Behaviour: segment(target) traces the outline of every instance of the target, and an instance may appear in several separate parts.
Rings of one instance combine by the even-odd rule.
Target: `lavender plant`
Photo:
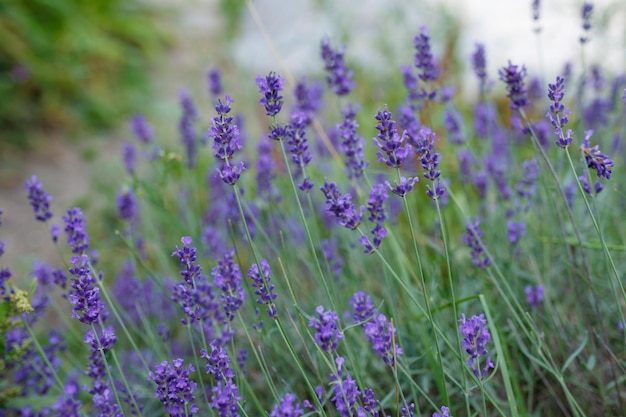
[[[184,92],[181,96],[180,142],[170,142],[139,113],[131,119],[130,130],[136,141],[124,147],[117,170],[95,188],[111,205],[68,208],[61,217],[62,226],[50,224],[60,209],[35,175],[26,180],[23,207],[31,206],[36,220],[50,226],[59,261],[33,263],[31,289],[21,289],[15,271],[20,262],[9,241],[0,240],[0,414],[11,416],[190,416],[194,415],[295,417],[310,416],[431,416],[618,415],[624,408],[624,290],[621,267],[625,259],[621,216],[625,202],[618,186],[624,167],[622,81],[592,66],[585,84],[575,85],[575,76],[561,74],[544,86],[528,65],[500,63],[500,84],[491,86],[484,44],[479,43],[466,65],[475,72],[476,97],[455,96],[454,61],[444,54],[437,60],[428,30],[424,25],[414,37],[398,40],[415,62],[372,90],[366,68],[349,69],[344,58],[351,43],[335,50],[328,37],[321,40],[320,74],[296,77],[272,71],[256,79],[260,99],[248,103],[244,85],[255,84],[214,68],[207,74],[208,94],[215,111],[208,118]],[[583,7],[585,44],[590,38],[592,5]],[[11,212],[0,209],[0,230],[12,221]],[[537,29],[540,1],[530,4]],[[592,114],[601,99],[604,115]],[[200,147],[211,138],[213,153]],[[581,90],[575,101],[565,92]],[[240,86],[225,95],[224,85]],[[67,239],[57,238],[62,227]]]

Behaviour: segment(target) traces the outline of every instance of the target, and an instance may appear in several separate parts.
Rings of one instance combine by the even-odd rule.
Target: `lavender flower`
[[[456,110],[451,107],[444,110],[444,125],[448,133],[448,139],[452,144],[459,145],[463,145],[465,142],[465,137],[463,131],[463,119],[461,114]]]
[[[433,413],[432,416],[433,417],[454,417],[450,415],[450,411],[448,407],[444,406],[442,406],[441,409],[441,413],[437,412]]]
[[[242,275],[238,265],[233,260],[235,253],[234,247],[229,251],[225,252],[222,259],[218,260],[218,265],[212,269],[212,274],[214,278],[214,285],[223,291],[220,298],[225,313],[228,320],[232,321],[234,315],[241,305],[246,296],[242,286]]]
[[[373,319],[363,324],[363,328],[368,341],[371,343],[374,350],[383,360],[388,365],[393,367],[395,364],[395,359],[403,353],[402,349],[394,343],[394,337],[396,330],[393,325],[384,314],[376,314]]]
[[[318,317],[312,317],[307,326],[315,328],[315,333],[314,340],[319,347],[326,352],[332,353],[336,350],[339,340],[343,339],[344,335],[339,330],[338,325],[339,317],[333,310],[324,311],[324,306],[317,306],[316,311]]]
[[[52,212],[50,210],[50,202],[52,201],[52,197],[43,189],[43,185],[39,181],[37,176],[33,175],[30,180],[25,181],[25,188],[28,192],[28,199],[33,209],[36,219],[40,221],[45,222],[53,216]]]
[[[526,300],[531,308],[536,309],[540,305],[544,298],[544,285],[538,285],[535,287],[529,285],[525,287]]]
[[[436,80],[440,72],[436,64],[431,51],[430,43],[430,39],[428,35],[428,30],[426,26],[422,26],[420,29],[420,33],[414,37],[414,46],[416,50],[414,61],[416,67],[418,68],[419,72],[418,76],[421,80],[426,82]]]
[[[329,183],[325,180],[324,186],[320,187],[326,198],[326,210],[334,215],[338,225],[354,230],[360,225],[365,208],[361,205],[360,212],[357,212],[352,201],[352,196],[348,193],[343,196],[334,182]]]
[[[382,152],[377,151],[377,162],[383,162],[390,167],[397,168],[401,167],[406,158],[408,157],[412,149],[411,145],[407,143],[408,137],[405,130],[401,137],[395,128],[395,122],[392,118],[391,112],[387,111],[386,104],[383,109],[379,109],[375,118],[378,122],[375,127],[379,131],[378,135],[374,138],[374,144],[380,148]]]
[[[331,400],[334,404],[341,417],[350,417],[354,415],[364,415],[362,409],[360,414],[356,408],[358,399],[361,394],[355,381],[350,374],[347,374],[345,380],[343,378],[343,371],[342,369],[345,359],[341,357],[337,357],[335,361],[337,365],[337,375],[331,375],[331,379],[333,380],[333,396]]]
[[[262,96],[259,103],[265,107],[266,115],[273,117],[279,113],[283,105],[283,97],[280,93],[283,87],[284,81],[282,77],[274,72],[270,72],[266,77],[259,75],[256,80],[256,83],[259,89],[259,92]]]
[[[220,417],[231,417],[238,416],[237,409],[237,403],[242,400],[237,387],[232,380],[236,376],[230,365],[230,358],[222,346],[214,340],[210,343],[211,353],[209,354],[206,350],[202,349],[200,356],[207,359],[206,371],[214,376],[216,383],[212,390],[211,405],[217,412]]]
[[[463,236],[463,242],[471,249],[472,263],[478,267],[485,268],[491,264],[491,261],[485,252],[481,241],[483,234],[479,227],[480,223],[480,219],[476,217],[473,223],[469,219],[466,232]]]
[[[57,244],[60,231],[60,227],[59,224],[56,223],[52,225],[50,231],[53,243]]]
[[[215,108],[217,115],[212,120],[212,126],[208,133],[208,137],[214,140],[212,148],[216,151],[215,156],[220,163],[220,167],[217,171],[221,179],[228,185],[233,185],[237,183],[241,174],[245,170],[245,166],[243,162],[238,165],[233,165],[231,161],[235,153],[242,149],[239,130],[236,124],[233,123],[233,117],[228,115],[231,110],[230,104],[233,102],[230,96],[226,95],[223,102],[220,98]]]
[[[342,272],[342,268],[344,260],[340,255],[338,250],[337,239],[333,238],[328,239],[322,239],[321,244],[322,249],[324,258],[329,265],[331,270],[332,275],[338,278]]]
[[[184,269],[180,273],[180,274],[188,285],[193,286],[195,278],[200,274],[201,268],[200,266],[195,264],[197,259],[196,248],[191,246],[194,240],[190,237],[186,236],[181,238],[181,242],[183,243],[183,247],[179,248],[177,244],[175,251],[170,255],[175,256],[179,259],[180,264],[184,266]]]
[[[118,190],[117,195],[117,202],[118,214],[121,219],[130,221],[130,220],[134,219],[137,214],[137,205],[134,193],[132,188],[128,188],[124,190]]]
[[[90,352],[86,375],[92,380],[92,386],[88,391],[93,397],[94,406],[99,410],[99,415],[105,416],[124,417],[120,409],[112,392],[108,377],[107,364],[104,358],[105,354],[112,349],[117,340],[112,327],[108,326],[100,334],[96,334],[91,330],[87,332],[84,338],[84,342],[90,346]]]
[[[606,155],[601,152],[598,145],[591,147],[589,142],[591,137],[593,134],[593,130],[587,130],[585,133],[585,137],[581,144],[580,150],[583,154],[588,168],[595,170],[599,178],[603,178],[610,179],[614,162]]]
[[[306,77],[303,76],[296,84],[293,93],[296,101],[292,113],[299,112],[304,113],[307,117],[307,124],[311,123],[316,113],[322,108],[324,88],[323,83],[319,82],[315,82],[308,83]]]
[[[257,290],[253,293],[260,297],[255,301],[259,304],[263,304],[267,305],[267,311],[269,316],[274,319],[277,317],[277,310],[274,301],[277,296],[274,292],[275,285],[270,284],[272,271],[271,270],[268,262],[264,259],[260,259],[261,269],[261,273],[259,272],[259,268],[256,263],[252,265],[248,272],[248,276],[253,280],[252,286]]]
[[[185,417],[191,414],[195,414],[199,411],[198,407],[194,404],[195,399],[194,392],[198,385],[188,377],[195,371],[194,367],[190,364],[184,367],[184,360],[180,358],[173,360],[171,364],[165,361],[155,367],[154,372],[149,372],[149,380],[154,381],[157,387],[154,396],[160,400],[166,411],[173,417]]]
[[[182,115],[179,124],[179,130],[181,137],[181,141],[185,149],[187,162],[187,167],[191,169],[196,166],[196,155],[197,151],[195,123],[198,118],[198,114],[194,104],[187,90],[182,90],[179,95],[180,101],[180,105],[182,109]]]
[[[591,17],[593,10],[593,3],[585,2],[582,7],[581,11],[581,15],[583,23],[582,27],[584,35],[580,37],[581,44],[584,44],[590,40],[588,36],[588,32],[590,31],[591,27]]]
[[[208,89],[211,95],[216,98],[222,94],[223,88],[221,78],[221,73],[218,68],[214,68],[209,71],[207,75]]]
[[[422,127],[416,140],[416,149],[415,151],[418,156],[422,169],[424,169],[424,178],[432,181],[433,189],[427,184],[427,195],[434,200],[442,196],[445,192],[445,188],[438,179],[441,175],[441,171],[437,170],[440,159],[440,154],[434,151],[434,143],[438,140],[434,132],[429,127]]]
[[[326,37],[321,42],[321,56],[324,62],[324,68],[327,73],[326,79],[330,89],[339,96],[346,95],[355,87],[356,83],[352,80],[353,72],[348,69],[344,61],[345,47],[338,49],[332,49],[330,45],[330,40]]]
[[[565,89],[565,80],[563,77],[557,76],[555,84],[548,84],[548,98],[553,102],[550,106],[550,112],[546,113],[546,116],[550,121],[557,136],[556,145],[562,148],[566,148],[572,143],[572,132],[569,128],[565,134],[563,128],[568,124],[568,117],[571,112],[569,108],[565,108],[561,101],[563,100]]]
[[[288,129],[286,138],[287,138],[288,149],[291,154],[291,157],[298,170],[298,176],[302,173],[306,165],[311,161],[312,157],[308,145],[308,140],[306,134],[306,122],[307,118],[304,113],[293,113],[291,116],[291,121]],[[299,186],[300,190],[307,192],[313,187],[313,183],[310,181],[310,177],[306,177]]]
[[[387,181],[385,181],[386,186],[395,194],[403,198],[406,194],[412,190],[415,184],[419,181],[419,177],[411,177],[407,178],[401,175],[400,181],[395,181],[395,185],[393,186]]]
[[[479,79],[480,85],[480,90],[481,94],[484,94],[487,80],[486,66],[485,49],[483,44],[477,43],[475,52],[472,55],[472,66],[476,75]]]
[[[257,194],[263,197],[268,202],[273,200],[278,202],[281,198],[280,191],[274,187],[272,182],[276,176],[275,170],[276,164],[272,156],[272,151],[273,147],[271,141],[268,136],[263,136],[259,138],[257,146],[258,157],[256,163],[256,168]]]
[[[400,417],[414,417],[415,415],[414,410],[415,406],[414,403],[410,403],[408,406],[408,407],[403,406],[401,409]]]
[[[368,220],[376,224],[375,226],[371,231],[373,238],[371,243],[367,236],[363,235],[360,239],[360,243],[365,249],[364,253],[372,253],[379,247],[382,241],[387,236],[387,231],[383,225],[386,218],[384,207],[384,204],[388,197],[386,189],[383,184],[375,184],[372,188],[367,204],[367,209],[369,213]]]
[[[86,230],[86,220],[81,209],[76,207],[77,208],[68,209],[67,214],[62,217],[62,219],[65,225],[64,230],[67,236],[67,243],[72,248],[72,252],[76,254],[82,253],[88,249],[89,245],[89,237]]]
[[[353,309],[353,318],[355,323],[360,323],[364,322],[368,320],[376,314],[376,310],[369,295],[363,291],[358,291],[350,298],[349,303]]]
[[[507,228],[508,232],[507,237],[509,241],[512,245],[516,245],[526,233],[526,225],[524,221],[516,222],[508,219],[507,224]]]
[[[143,114],[136,114],[130,119],[129,126],[130,130],[133,134],[141,143],[146,144],[151,143],[154,137],[154,132],[152,127],[147,121]]]
[[[106,317],[105,305],[101,299],[96,279],[93,275],[88,256],[84,254],[80,256],[73,256],[70,262],[73,266],[69,268],[69,272],[74,276],[69,293],[69,302],[73,305],[72,318],[76,318],[84,324],[90,324],[97,323],[100,317]]]
[[[527,212],[531,205],[531,200],[535,193],[536,184],[539,174],[539,167],[536,158],[522,162],[522,166],[524,171],[523,177],[516,185],[516,190],[518,198],[516,204],[519,210],[523,212]],[[526,200],[526,204],[522,205],[523,200]]]
[[[521,109],[529,104],[526,90],[524,86],[524,78],[526,75],[526,69],[523,65],[519,70],[517,65],[513,65],[509,60],[509,65],[500,69],[499,72],[500,80],[506,83],[506,88],[508,93],[507,96],[510,100],[510,108],[514,110]]]
[[[403,83],[407,91],[407,103],[409,104],[411,111],[419,109],[420,105],[420,101],[422,97],[418,89],[418,78],[414,75],[412,66],[405,65],[400,67],[401,72],[403,77]]]
[[[348,103],[342,111],[344,118],[344,122],[336,126],[341,139],[340,150],[346,155],[346,166],[345,171],[349,179],[356,179],[361,177],[369,164],[364,158],[364,151],[363,153],[364,142],[363,138],[357,134],[357,129],[359,125],[355,118],[360,106]]]
[[[486,377],[490,368],[495,367],[490,357],[487,357],[484,363],[484,367],[480,370],[480,359],[488,354],[486,346],[491,340],[491,336],[487,327],[487,322],[482,313],[478,316],[474,315],[468,321],[463,313],[461,318],[458,322],[461,323],[459,327],[460,332],[463,339],[461,346],[470,356],[467,363],[474,374],[477,378],[482,379]]]
[[[534,30],[537,34],[541,31],[541,27],[540,27],[538,22],[540,17],[540,7],[541,1],[539,0],[532,0],[531,6],[532,8],[532,17],[536,24],[536,26]]]
[[[278,405],[275,405],[270,414],[270,417],[301,417],[304,413],[301,403],[297,402],[297,398],[295,394],[291,393],[286,393],[280,400]]]
[[[132,176],[135,172],[136,162],[136,150],[133,144],[129,142],[125,142],[122,146],[122,160],[127,173]]]

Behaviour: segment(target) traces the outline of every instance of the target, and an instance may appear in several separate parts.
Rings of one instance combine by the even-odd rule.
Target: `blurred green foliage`
[[[0,108],[0,146],[5,142],[23,146],[28,146],[27,133],[35,129],[47,132],[51,129],[77,129],[110,125],[133,108],[137,108],[141,98],[145,99],[149,82],[148,72],[151,59],[165,47],[166,35],[159,25],[157,13],[138,0],[15,0],[0,3]]]

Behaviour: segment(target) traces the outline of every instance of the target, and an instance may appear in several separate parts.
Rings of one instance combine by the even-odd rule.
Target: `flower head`
[[[375,118],[379,123],[375,126],[379,133],[373,140],[375,145],[379,147],[381,151],[377,152],[377,162],[383,162],[390,167],[397,168],[401,167],[406,158],[408,157],[412,149],[411,145],[407,143],[409,138],[406,131],[400,136],[395,127],[395,122],[392,118],[392,114],[387,109],[386,104],[383,109],[379,109]]]
[[[433,417],[454,417],[450,415],[450,411],[448,407],[444,406],[442,406],[440,410],[441,410],[441,413],[437,412],[433,413],[432,416]]]
[[[207,78],[208,87],[209,91],[213,97],[217,97],[221,95],[223,91],[221,72],[216,67],[208,71]]]
[[[593,3],[585,2],[582,7],[581,12],[581,16],[583,23],[582,27],[584,35],[580,37],[580,42],[583,44],[589,41],[589,38],[587,34],[591,28],[591,17],[593,10]]]
[[[130,119],[129,126],[130,130],[136,138],[138,140],[142,143],[147,144],[153,141],[154,136],[154,132],[152,127],[147,121],[143,114],[136,114]]]
[[[346,158],[346,166],[345,171],[349,179],[360,178],[369,164],[364,158],[364,139],[356,133],[359,125],[356,119],[356,115],[360,107],[349,102],[342,111],[344,118],[344,122],[336,126],[341,140],[339,148],[344,154]]]
[[[384,361],[388,365],[394,367],[396,358],[403,353],[402,349],[394,343],[394,337],[396,330],[391,321],[388,321],[387,317],[383,314],[376,314],[373,319],[363,324],[363,328],[368,341],[371,343],[374,350]]]
[[[500,79],[506,84],[506,88],[508,93],[507,96],[510,100],[510,109],[517,110],[526,106],[529,104],[527,96],[527,92],[524,85],[524,78],[526,75],[526,69],[523,65],[520,70],[517,65],[513,65],[509,61],[509,65],[500,69],[499,72]]]
[[[281,398],[279,402],[272,410],[269,417],[301,417],[304,413],[301,403],[297,402],[297,398],[295,394],[291,393],[287,393]]]
[[[28,191],[28,199],[32,207],[37,220],[44,222],[51,218],[53,215],[50,209],[50,203],[52,200],[52,196],[47,193],[43,188],[43,185],[38,180],[37,176],[33,175],[30,180],[26,180],[24,189]]]
[[[428,30],[426,26],[422,26],[420,29],[420,33],[414,37],[414,45],[416,52],[414,59],[414,62],[419,71],[418,77],[423,81],[434,81],[439,75],[440,71],[436,64],[431,51],[430,42],[430,38],[428,35]]]
[[[478,267],[485,268],[491,264],[491,261],[484,251],[483,243],[481,241],[483,234],[479,227],[480,223],[480,219],[476,217],[473,223],[469,219],[466,232],[463,236],[463,242],[471,249],[472,263]]]
[[[155,398],[159,399],[170,416],[177,417],[185,417],[189,414],[197,414],[198,408],[194,403],[195,399],[194,392],[198,385],[190,379],[190,374],[195,371],[194,367],[190,364],[184,367],[184,360],[180,358],[173,360],[171,364],[165,361],[155,367],[149,374],[149,380],[153,381],[156,385]]]
[[[582,153],[588,168],[595,170],[599,178],[603,178],[610,179],[614,162],[606,155],[601,152],[598,144],[590,148],[590,139],[593,134],[593,130],[589,130],[585,132],[585,137],[581,144],[580,150]]]
[[[367,210],[369,213],[368,220],[376,224],[375,226],[371,231],[373,238],[371,243],[367,236],[361,236],[360,241],[361,245],[365,247],[365,253],[371,253],[379,247],[382,241],[387,235],[387,231],[383,225],[386,218],[384,206],[385,202],[388,198],[388,194],[386,188],[383,184],[375,184],[372,188],[367,204]]]
[[[261,96],[259,103],[265,107],[266,115],[273,117],[277,115],[282,108],[284,102],[281,94],[284,82],[283,77],[271,71],[266,77],[259,75],[256,80],[256,83],[259,89]]]
[[[529,286],[525,287],[526,300],[531,308],[536,309],[540,305],[544,298],[544,286],[542,285],[535,286],[537,287]]]
[[[556,145],[562,148],[566,148],[572,143],[572,132],[569,128],[565,133],[564,128],[568,122],[568,117],[571,111],[562,104],[565,91],[565,80],[563,77],[557,76],[555,84],[548,84],[548,98],[553,102],[550,106],[550,111],[545,115],[554,127],[554,131],[557,136]]]
[[[267,309],[268,315],[272,318],[277,318],[277,311],[274,302],[277,296],[274,292],[274,285],[270,283],[272,271],[271,270],[268,262],[264,259],[260,259],[261,273],[256,263],[252,265],[248,272],[248,276],[253,280],[252,286],[256,289],[254,294],[260,297],[255,301],[259,304],[263,304],[267,305]]]
[[[237,183],[241,174],[246,169],[243,161],[238,165],[233,164],[232,160],[236,152],[242,149],[239,129],[233,121],[233,117],[228,115],[231,110],[230,106],[233,102],[230,96],[226,95],[224,100],[218,99],[215,108],[217,114],[212,120],[212,126],[208,133],[208,137],[213,139],[213,143],[212,147],[215,151],[215,157],[221,166],[217,169],[220,178],[228,185],[233,185]]]
[[[473,315],[468,321],[463,313],[462,314],[459,328],[461,336],[463,336],[462,347],[470,356],[467,364],[477,378],[482,379],[486,377],[490,368],[495,368],[490,356],[486,358],[482,369],[480,369],[480,359],[488,354],[486,346],[492,340],[487,326],[487,322],[482,313],[480,316]]]
[[[312,317],[307,325],[310,327],[314,327],[316,332],[315,331],[314,339],[319,347],[326,352],[332,353],[336,350],[339,340],[343,339],[344,335],[339,330],[338,326],[339,316],[332,310],[325,311],[323,306],[318,306],[316,309],[317,317]]]
[[[179,123],[179,129],[181,142],[185,148],[187,160],[187,167],[191,168],[195,167],[196,161],[196,156],[197,148],[195,123],[198,118],[198,113],[196,108],[188,91],[186,90],[181,90],[179,94],[180,105],[182,109],[182,114]]]
[[[135,146],[130,142],[125,142],[122,146],[122,160],[124,164],[126,171],[129,175],[133,175],[135,172],[136,162],[137,158]]]
[[[78,319],[83,323],[88,324],[97,323],[100,317],[106,315],[105,306],[100,296],[97,284],[96,277],[94,277],[88,255],[73,256],[70,262],[73,265],[69,269],[70,274],[74,276],[69,293],[69,298],[70,302],[73,306],[72,317]]]
[[[329,183],[326,179],[324,185],[320,189],[324,194],[326,198],[326,210],[334,215],[338,225],[354,230],[360,225],[365,208],[361,206],[360,211],[357,212],[352,201],[352,196],[348,193],[342,195],[340,191],[334,182]]]
[[[68,209],[67,214],[62,217],[62,219],[65,225],[64,230],[67,236],[67,243],[72,248],[72,252],[76,254],[82,253],[88,249],[89,245],[89,237],[86,230],[86,220],[81,209],[77,207],[76,208]]]
[[[324,68],[327,73],[326,79],[330,89],[339,96],[346,95],[355,87],[356,83],[352,80],[353,72],[349,70],[344,60],[345,48],[333,49],[330,45],[330,40],[326,36],[321,42],[321,56],[324,62]]]
[[[121,219],[130,221],[130,220],[134,219],[137,214],[137,205],[135,196],[132,188],[129,188],[125,190],[119,190],[117,194],[117,200],[118,214]]]

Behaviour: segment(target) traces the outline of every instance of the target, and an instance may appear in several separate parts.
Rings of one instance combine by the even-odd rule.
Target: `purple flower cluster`
[[[130,120],[129,124],[129,128],[132,134],[136,137],[138,141],[144,144],[147,144],[153,141],[154,136],[154,132],[152,127],[147,121],[143,114],[135,114]]]
[[[330,89],[338,96],[346,95],[355,87],[356,83],[352,80],[353,72],[349,70],[344,60],[345,48],[335,49],[331,48],[329,38],[326,37],[321,40],[321,56],[324,62],[324,68],[327,73],[326,79]]]
[[[386,188],[383,184],[377,184],[372,187],[367,203],[367,210],[369,213],[368,220],[375,224],[374,228],[370,231],[373,237],[372,241],[365,235],[361,236],[359,242],[365,249],[364,253],[372,253],[379,247],[382,241],[387,235],[387,231],[383,225],[386,218],[384,206],[385,202],[388,198],[388,194]]]
[[[371,298],[368,294],[363,291],[358,291],[350,298],[349,303],[353,309],[353,318],[355,323],[362,323],[368,320],[375,315],[377,311],[373,304]]]
[[[234,165],[231,160],[236,152],[242,149],[239,130],[236,124],[233,123],[233,117],[228,115],[231,110],[230,106],[233,102],[230,95],[226,95],[223,101],[220,98],[215,108],[217,115],[212,120],[212,126],[208,133],[208,137],[214,140],[212,147],[215,151],[215,156],[221,165],[217,170],[220,178],[228,185],[233,185],[237,183],[241,174],[245,170],[245,166],[243,162],[238,165]]]
[[[418,80],[413,71],[413,67],[409,65],[404,65],[400,67],[403,78],[403,84],[407,91],[407,102],[409,105],[408,109],[412,112],[420,108],[421,104],[421,100],[422,96],[418,90]]]
[[[472,261],[473,264],[481,268],[487,268],[491,263],[491,261],[484,251],[484,247],[481,241],[483,234],[479,227],[480,223],[480,219],[476,217],[474,222],[468,221],[466,232],[463,236],[463,242],[471,249]]]
[[[562,104],[565,92],[565,80],[563,77],[557,76],[555,84],[548,84],[548,98],[553,102],[550,106],[550,112],[546,113],[546,116],[550,121],[557,136],[556,145],[562,148],[566,148],[572,143],[572,130],[569,128],[565,134],[563,128],[568,124],[568,117],[571,111]]]
[[[526,286],[524,290],[526,295],[526,300],[530,307],[534,309],[538,308],[538,307],[542,302],[544,298],[544,285],[537,285],[536,287],[530,286]]]
[[[348,373],[344,371],[345,358],[338,357],[334,360],[337,366],[337,374],[331,374],[332,384],[332,395],[331,400],[334,404],[336,409],[341,417],[350,417],[355,416],[364,417],[367,415],[374,417],[379,417],[379,406],[378,402],[375,398],[375,394],[373,390],[369,388],[364,388],[362,395],[353,377]]]
[[[179,123],[179,130],[182,143],[185,149],[187,160],[187,167],[191,169],[196,166],[196,155],[197,151],[195,123],[199,117],[195,106],[187,90],[182,90],[179,95],[180,103],[182,110],[182,114]]]
[[[242,287],[242,275],[238,265],[234,261],[235,250],[233,248],[225,252],[222,259],[218,260],[218,265],[212,269],[212,274],[214,279],[214,283],[216,287],[222,290],[220,298],[224,312],[228,320],[232,321],[236,312],[240,307],[246,297],[245,291]]]
[[[480,84],[480,90],[481,96],[485,94],[486,90],[487,81],[486,62],[485,49],[483,44],[477,43],[475,51],[471,56],[472,60],[472,65],[473,69],[479,80]]]
[[[256,170],[257,194],[263,197],[267,203],[273,200],[280,201],[280,191],[274,187],[272,182],[276,176],[275,170],[276,168],[276,164],[272,156],[272,152],[273,146],[268,136],[265,135],[260,137],[257,146],[258,157],[256,163]]]
[[[297,398],[295,394],[291,393],[287,393],[280,399],[279,404],[275,405],[270,414],[270,417],[299,417],[304,414],[304,410],[302,407],[301,403],[297,402]]]
[[[172,288],[172,300],[178,303],[181,307],[187,318],[181,320],[184,325],[200,322],[206,327],[211,325],[211,319],[218,321],[222,320],[223,316],[219,309],[219,304],[216,300],[213,286],[209,283],[206,275],[201,274],[201,267],[195,264],[196,260],[196,248],[191,246],[193,240],[189,237],[183,237],[181,240],[184,246],[180,248],[176,245],[176,250],[171,255],[178,257],[180,263],[185,268],[179,271],[185,282],[174,284]]]
[[[125,142],[122,146],[122,160],[127,173],[132,176],[135,172],[137,156],[135,146],[129,142]]]
[[[430,42],[430,38],[428,35],[428,30],[426,26],[421,26],[419,34],[415,36],[413,41],[416,52],[414,59],[415,65],[419,71],[418,77],[423,81],[427,82],[435,80],[439,76],[440,71],[436,64],[431,51]]]
[[[295,100],[295,103],[292,111],[293,113],[298,112],[304,113],[307,117],[307,124],[311,123],[316,113],[322,108],[324,88],[323,83],[319,82],[315,82],[308,83],[306,77],[303,76],[296,84],[293,92]]]
[[[286,132],[286,138],[289,152],[291,153],[291,158],[298,170],[297,175],[301,174],[305,167],[311,161],[312,157],[308,145],[308,140],[306,135],[307,117],[305,113],[296,112],[291,115],[291,120]],[[306,177],[299,186],[300,190],[307,192],[312,189],[314,184],[310,181],[310,177]]]
[[[137,205],[135,196],[132,187],[130,187],[124,190],[119,190],[117,193],[117,202],[118,214],[121,219],[128,221],[135,219],[137,212]]]
[[[38,180],[37,176],[33,175],[30,180],[26,180],[25,185],[25,190],[28,191],[28,199],[33,209],[36,219],[39,221],[45,222],[53,216],[52,212],[50,210],[50,203],[52,200],[52,196],[47,193],[43,188],[43,185]]]
[[[213,98],[216,98],[222,94],[223,88],[221,78],[222,78],[221,73],[218,68],[214,68],[208,71],[207,78],[208,89]]]
[[[204,348],[201,352],[201,356],[207,360],[206,371],[214,377],[216,383],[212,389],[211,407],[215,409],[220,417],[232,417],[239,416],[237,409],[238,402],[242,400],[237,387],[233,380],[235,374],[230,365],[231,361],[226,351],[217,341],[213,341],[210,345],[211,351],[210,355]]]
[[[516,185],[516,192],[517,196],[516,203],[517,209],[522,212],[526,212],[530,209],[532,201],[531,200],[535,193],[537,180],[539,176],[539,166],[536,158],[522,162],[523,172],[523,177]]]
[[[195,399],[194,392],[198,385],[190,379],[190,374],[195,371],[194,367],[190,364],[184,367],[184,360],[180,358],[172,360],[171,364],[165,361],[155,367],[154,371],[149,373],[149,380],[154,381],[157,387],[154,396],[159,399],[170,416],[175,417],[185,417],[191,414],[195,414],[199,411],[198,407],[194,404]]]
[[[394,168],[399,168],[410,154],[412,149],[411,145],[407,143],[409,139],[405,130],[401,137],[395,127],[395,122],[392,118],[392,114],[387,109],[386,104],[383,109],[379,109],[375,118],[379,123],[375,126],[379,133],[374,139],[374,144],[382,150],[377,152],[377,162],[383,162],[388,166]]]
[[[454,417],[450,415],[450,411],[448,407],[444,406],[442,406],[440,410],[441,410],[441,413],[437,412],[433,413],[432,416],[433,417]]]
[[[434,143],[438,140],[434,132],[429,127],[422,127],[416,140],[416,147],[415,151],[418,156],[421,166],[424,171],[424,177],[432,182],[433,186],[432,188],[427,183],[427,196],[434,200],[439,198],[444,195],[445,189],[439,180],[441,173],[437,168],[438,168],[440,160],[440,154],[434,151]]]
[[[444,125],[448,133],[448,141],[453,144],[458,145],[463,145],[465,142],[465,136],[463,132],[463,118],[461,114],[456,110],[451,107],[444,110]]]
[[[254,263],[248,271],[248,275],[253,281],[252,286],[256,289],[254,294],[260,297],[255,301],[259,304],[267,305],[267,312],[270,317],[274,319],[277,317],[277,310],[274,301],[277,296],[274,291],[275,285],[270,284],[272,271],[271,270],[269,264],[266,259],[260,259],[261,271],[259,272],[258,264]]]
[[[77,208],[68,209],[67,214],[62,217],[62,219],[65,225],[64,230],[67,236],[67,243],[72,248],[72,252],[76,254],[80,254],[87,250],[89,246],[89,237],[86,230],[86,220],[82,211],[80,208],[76,207]]]
[[[529,104],[527,96],[527,92],[524,85],[524,78],[526,75],[526,69],[523,65],[520,70],[517,65],[513,65],[510,61],[509,65],[500,69],[499,74],[500,80],[506,84],[507,96],[510,100],[510,108],[514,110],[522,109]]]
[[[332,353],[336,350],[339,340],[343,339],[344,335],[339,330],[338,326],[339,316],[332,310],[325,311],[323,306],[319,305],[316,309],[317,317],[312,317],[307,326],[315,328],[314,340],[321,349],[328,353]]]
[[[340,191],[334,182],[329,183],[326,179],[324,185],[320,188],[326,198],[326,203],[325,207],[328,212],[332,213],[335,217],[337,224],[352,230],[356,229],[361,223],[365,208],[361,206],[360,211],[357,212],[352,201],[352,195],[348,193],[342,195]]]
[[[402,349],[394,343],[394,337],[396,330],[393,325],[384,314],[376,314],[373,319],[363,324],[363,328],[368,341],[371,343],[374,350],[383,360],[388,365],[392,367],[395,365],[395,359],[403,353]]]
[[[72,318],[78,318],[82,323],[89,324],[97,323],[100,319],[104,319],[107,313],[103,302],[100,296],[97,284],[96,277],[94,277],[88,256],[84,254],[80,256],[73,256],[70,262],[73,266],[69,268],[70,274],[74,277],[69,292],[69,302],[73,305]]]
[[[581,144],[580,148],[588,168],[595,170],[598,177],[603,178],[610,179],[614,162],[606,155],[601,152],[598,144],[590,148],[590,139],[593,134],[592,130],[585,131],[585,136]]]
[[[364,158],[364,139],[356,133],[359,125],[355,118],[360,106],[348,103],[342,111],[344,119],[343,123],[337,125],[337,130],[341,139],[340,149],[344,154],[346,158],[346,166],[345,171],[349,179],[356,179],[361,177],[369,164]]]
[[[483,368],[481,370],[480,358],[486,356],[488,352],[485,346],[492,340],[487,326],[487,322],[482,313],[480,316],[473,315],[468,321],[463,313],[461,318],[458,322],[460,323],[459,330],[463,340],[461,343],[462,348],[470,355],[467,364],[477,378],[482,379],[486,377],[490,368],[495,367],[490,357],[486,358]]]
[[[582,27],[584,35],[580,37],[580,42],[583,44],[590,40],[587,34],[591,28],[591,17],[593,10],[593,4],[588,2],[584,2],[581,11],[581,16],[583,23]]]
[[[341,275],[344,262],[344,258],[339,255],[337,239],[333,238],[328,239],[322,239],[321,244],[322,251],[325,259],[329,266],[332,274],[337,278]]]
[[[284,81],[283,77],[271,71],[266,77],[259,75],[256,80],[256,83],[259,89],[261,96],[259,103],[265,107],[266,115],[273,117],[277,115],[281,110],[284,102],[281,93],[283,87]]]
[[[100,416],[123,417],[124,415],[117,404],[109,382],[107,364],[105,360],[105,356],[113,347],[117,340],[112,327],[108,326],[98,335],[91,330],[87,332],[84,338],[84,342],[90,346],[90,352],[86,375],[92,380],[92,387],[88,391],[93,397],[94,406],[98,409]]]

